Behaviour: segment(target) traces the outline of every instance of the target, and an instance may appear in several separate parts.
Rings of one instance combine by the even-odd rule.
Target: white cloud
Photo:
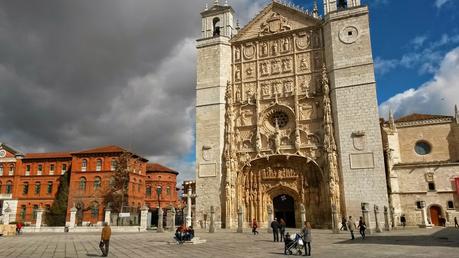
[[[387,118],[387,115],[390,109],[397,117],[413,113],[442,114],[452,114],[454,105],[459,103],[459,46],[446,54],[441,62],[440,67],[436,72],[432,80],[428,81],[417,88],[411,88],[402,93],[396,95],[384,102],[379,107],[380,115]]]
[[[377,73],[382,75],[387,73],[392,70],[400,64],[399,60],[395,59],[386,60],[379,57],[376,57],[374,61],[374,66],[375,70]]]
[[[445,4],[451,0],[435,0],[435,6],[438,8],[440,8]]]

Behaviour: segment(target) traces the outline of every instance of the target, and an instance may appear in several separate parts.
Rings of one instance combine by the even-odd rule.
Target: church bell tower
[[[197,74],[196,97],[196,192],[197,196],[195,217],[197,221],[210,222],[211,206],[214,210],[214,220],[217,228],[222,227],[222,198],[221,194],[222,184],[222,156],[224,144],[225,102],[225,95],[227,83],[231,78],[231,46],[229,41],[235,32],[233,15],[235,10],[226,3],[221,4],[216,0],[211,8],[207,8],[201,13],[202,21],[202,29],[201,38],[197,40]]]
[[[366,207],[371,205],[371,210],[388,206],[385,171],[376,93],[376,87],[370,35],[368,7],[361,5],[360,0],[324,0],[324,34],[326,66],[331,86],[331,96],[335,134],[339,156],[339,163],[341,174],[341,180],[342,210],[348,215],[354,215],[360,214],[362,205]],[[384,221],[382,217],[378,221]]]

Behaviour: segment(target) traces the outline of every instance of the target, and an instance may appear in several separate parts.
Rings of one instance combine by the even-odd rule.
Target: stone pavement
[[[349,240],[349,236],[346,231],[336,235],[327,230],[313,230],[312,249],[312,257],[361,257],[459,257],[459,229],[449,228],[437,228],[435,229],[410,229],[387,232],[369,236],[364,241],[359,238],[353,241]],[[249,257],[283,257],[283,243],[273,243],[271,234],[261,232],[260,235],[254,236],[249,233],[240,234],[227,231],[220,231],[214,234],[197,232],[202,239],[206,239],[207,243],[196,245],[184,245],[168,244],[172,237],[172,233],[158,233],[154,232],[138,233],[114,233],[111,240],[109,257]],[[99,234],[89,233],[30,233],[15,237],[0,237],[0,257],[96,257],[101,255],[98,245],[100,238]],[[293,232],[297,230],[287,230]]]

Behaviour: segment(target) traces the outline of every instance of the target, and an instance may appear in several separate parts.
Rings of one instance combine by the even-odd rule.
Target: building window
[[[114,171],[116,168],[116,161],[117,160],[113,159],[111,161],[111,168],[110,166],[111,171]]]
[[[25,220],[26,212],[26,206],[24,205],[22,205],[20,211],[20,217],[23,221]]]
[[[92,218],[93,218],[97,219],[98,217],[99,211],[99,207],[97,206],[99,206],[97,202],[94,202],[91,209],[91,214]]]
[[[33,208],[32,214],[34,221],[37,217],[38,205],[34,205]]]
[[[43,170],[43,166],[44,165],[40,164],[39,163],[37,171],[37,175],[42,175]]]
[[[53,182],[49,181],[51,182],[48,182],[47,189],[47,194],[51,194],[52,192],[53,186]]]
[[[0,176],[3,176],[3,167],[4,166],[0,165]]]
[[[86,178],[82,177],[80,179],[79,185],[79,189],[83,191],[87,190],[86,189]]]
[[[101,171],[102,169],[102,160],[101,159],[97,159],[96,164],[96,171]]]
[[[13,176],[14,174],[15,169],[14,165],[10,165],[9,170],[9,176]]]
[[[2,182],[0,182],[0,195],[2,192]],[[1,213],[1,209],[0,211]]]
[[[28,176],[30,175],[31,167],[31,165],[29,164],[27,165],[26,166],[26,171],[25,175]]]
[[[62,164],[61,174],[63,175],[63,173],[64,175],[67,170],[67,164]]]
[[[152,189],[151,186],[147,186],[146,189],[146,194],[148,198],[151,198],[151,193]]]
[[[50,175],[54,175],[55,167],[55,165],[54,164],[50,164],[50,168],[49,173]]]
[[[82,161],[81,171],[86,171],[87,169],[87,161],[88,160],[84,159]]]
[[[22,190],[23,195],[27,195],[29,190],[29,183],[27,182],[25,182],[23,186],[23,192]]]
[[[416,204],[416,208],[418,209],[422,209],[421,201],[417,201]]]
[[[419,155],[426,155],[430,153],[431,151],[431,146],[428,142],[424,141],[417,141],[415,145],[415,152]]]
[[[143,181],[139,180],[138,189],[137,189],[139,193],[141,190],[141,182]]]
[[[170,186],[167,186],[166,191],[167,195],[169,195],[170,197],[171,193]]]
[[[11,194],[12,192],[12,181],[8,181],[6,184],[6,194]]]
[[[40,182],[36,182],[35,185],[35,194],[38,195],[40,194],[41,188],[41,183]]]
[[[95,177],[94,184],[94,190],[98,190],[101,186],[101,178],[99,177]]]
[[[450,199],[447,203],[447,208],[450,209],[454,209],[454,202],[451,200]]]
[[[428,182],[428,190],[431,191],[435,191],[436,190],[435,187],[435,183],[433,182]]]

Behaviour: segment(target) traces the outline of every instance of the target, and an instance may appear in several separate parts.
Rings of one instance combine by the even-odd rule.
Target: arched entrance
[[[292,228],[296,227],[295,218],[295,208],[294,210],[295,205],[293,197],[290,196],[285,194],[283,194],[274,198],[273,201],[274,215],[278,220],[282,219],[286,222],[286,226]]]
[[[318,228],[328,228],[331,224],[331,211],[330,202],[328,196],[328,189],[321,168],[311,159],[304,157],[293,155],[270,155],[272,156],[263,157],[250,161],[238,174],[237,207],[242,207],[246,225],[250,225],[251,220],[255,219],[263,225],[268,226],[268,214],[271,218],[278,217],[283,217],[289,227],[301,227],[301,211],[304,210],[306,219],[311,222],[312,226]],[[232,211],[236,214],[237,210]]]
[[[433,225],[440,226],[440,217],[442,213],[441,212],[441,208],[438,206],[434,205],[432,206],[429,208],[430,213],[431,222]]]

